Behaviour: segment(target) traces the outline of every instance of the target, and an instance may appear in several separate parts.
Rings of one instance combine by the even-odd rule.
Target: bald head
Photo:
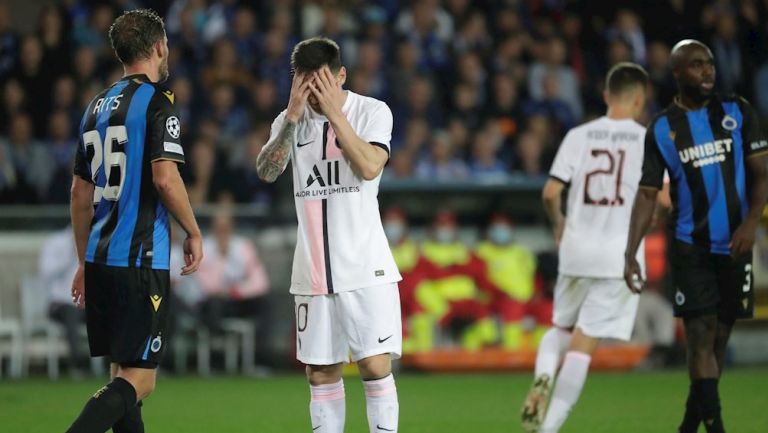
[[[675,44],[671,51],[670,58],[672,69],[678,69],[682,66],[688,63],[688,59],[692,54],[702,50],[706,52],[711,57],[713,57],[710,48],[700,41],[693,39],[684,39]]]

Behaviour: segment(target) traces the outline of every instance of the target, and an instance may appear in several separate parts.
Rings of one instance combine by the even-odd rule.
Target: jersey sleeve
[[[375,146],[381,147],[390,155],[390,146],[393,124],[393,116],[391,111],[387,105],[383,102],[377,105],[377,106],[359,135],[361,139]]]
[[[85,147],[82,141],[82,136],[80,136],[77,142],[77,149],[75,155],[73,174],[76,175],[86,181],[94,184],[90,167],[90,163],[87,156],[85,152]]]
[[[747,157],[768,152],[768,140],[762,126],[758,115],[752,106],[744,98],[739,98],[739,105],[742,112],[743,120],[742,132],[745,156]]]
[[[640,186],[650,187],[652,188],[661,189],[663,185],[665,177],[665,164],[655,138],[654,123],[648,129],[645,135],[645,149],[643,159],[642,174],[640,182]]]
[[[174,96],[172,92],[158,89],[150,102],[147,113],[147,141],[145,145],[150,153],[150,161],[169,160],[181,163],[185,162],[184,151],[180,141],[181,127],[178,111],[173,103]]]
[[[576,166],[578,159],[579,141],[576,136],[576,132],[571,129],[566,135],[561,143],[554,160],[550,169],[549,176],[565,184],[569,184],[576,170]]]

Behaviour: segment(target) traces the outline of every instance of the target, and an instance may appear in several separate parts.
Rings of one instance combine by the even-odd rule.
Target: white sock
[[[556,433],[564,423],[573,406],[577,401],[583,388],[588,373],[591,356],[582,352],[570,351],[565,356],[564,362],[556,381],[555,385],[545,418],[541,428],[540,433]]]
[[[345,424],[345,393],[343,379],[334,384],[314,385],[310,385],[311,396],[310,411],[313,433],[343,433]]]
[[[396,387],[393,375],[390,374],[384,378],[375,380],[363,381],[366,398],[367,415],[370,433],[376,433],[397,432],[398,427],[399,407]]]
[[[535,366],[535,377],[545,374],[549,376],[551,381],[554,377],[563,355],[569,346],[571,339],[571,333],[557,327],[553,327],[546,332],[542,338],[537,354]]]

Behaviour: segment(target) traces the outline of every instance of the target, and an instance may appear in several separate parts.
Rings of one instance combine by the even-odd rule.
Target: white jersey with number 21
[[[615,120],[605,116],[579,126],[569,131],[562,142],[550,171],[550,176],[570,185],[567,201],[565,227],[559,250],[559,271],[560,275],[597,278],[623,278],[624,256],[632,208],[642,172],[645,128],[633,120],[627,119]],[[638,255],[638,260],[644,270],[644,249],[641,244]]]

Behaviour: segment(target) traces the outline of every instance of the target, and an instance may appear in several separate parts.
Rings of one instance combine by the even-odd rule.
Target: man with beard
[[[752,285],[752,253],[757,225],[768,195],[768,182],[765,165],[768,142],[759,124],[758,116],[746,100],[736,95],[714,95],[715,71],[713,55],[708,47],[696,40],[684,40],[675,45],[671,54],[672,70],[679,89],[673,103],[653,120],[646,135],[643,173],[634,205],[625,255],[625,280],[633,292],[639,293],[643,284],[635,254],[652,220],[657,194],[663,183],[665,169],[670,176],[673,212],[670,217],[668,255],[675,291],[673,299],[675,315],[682,318],[685,327],[690,386],[684,419],[679,427],[679,433],[694,433],[702,421],[708,433],[724,433],[717,383],[723,371],[726,346],[735,320],[752,317],[754,305]]]
[[[101,433],[111,429],[116,433],[144,433],[140,402],[154,390],[157,367],[167,342],[169,279],[170,241],[168,213],[172,214],[187,234],[183,245],[185,265],[181,270],[182,276],[195,272],[202,258],[202,238],[177,166],[185,161],[180,139],[180,125],[172,93],[157,85],[168,78],[168,48],[163,21],[154,11],[133,9],[116,19],[109,31],[110,40],[117,56],[124,66],[124,76],[90,102],[81,121],[71,194],[71,217],[79,261],[79,266],[72,284],[73,301],[79,306],[85,305],[91,356],[109,356],[112,381],[93,395],[69,429],[70,433]]]

